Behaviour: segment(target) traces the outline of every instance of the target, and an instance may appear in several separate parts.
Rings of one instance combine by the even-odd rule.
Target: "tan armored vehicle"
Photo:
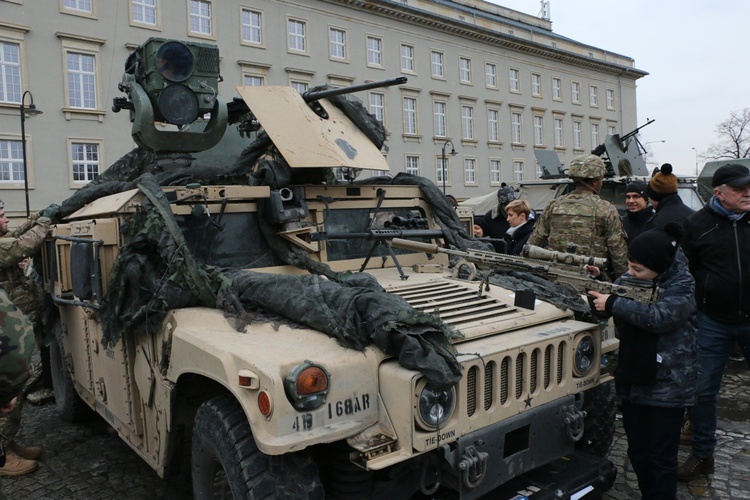
[[[106,171],[98,181],[53,210],[57,223],[45,253],[44,275],[57,311],[52,357],[56,403],[64,419],[80,420],[93,410],[107,421],[130,447],[164,477],[188,471],[195,498],[408,498],[415,495],[476,498],[497,490],[507,497],[551,487],[551,466],[567,483],[556,487],[569,493],[606,490],[614,481],[614,466],[604,458],[614,429],[610,376],[603,366],[602,331],[597,323],[575,319],[586,314],[539,299],[545,293],[497,285],[495,274],[486,271],[473,281],[452,270],[447,254],[404,248],[403,240],[482,255],[441,192],[426,179],[402,175],[353,180],[353,170],[388,172],[376,135],[356,124],[338,92],[301,95],[286,87],[239,87],[239,98],[227,105],[214,93],[219,55],[211,45],[151,39],[129,58],[116,108],[129,110],[138,149]],[[234,151],[235,163],[201,162],[201,154],[218,142],[227,123],[237,123],[248,139],[245,151]],[[345,167],[350,179],[338,183],[330,172]],[[173,58],[177,77],[155,62]]]

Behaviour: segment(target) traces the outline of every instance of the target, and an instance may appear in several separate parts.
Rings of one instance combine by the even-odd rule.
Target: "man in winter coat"
[[[626,185],[625,201],[627,210],[622,220],[623,227],[626,233],[628,240],[632,241],[637,235],[650,228],[647,224],[655,212],[648,200],[647,190],[649,185],[643,180],[634,180]]]

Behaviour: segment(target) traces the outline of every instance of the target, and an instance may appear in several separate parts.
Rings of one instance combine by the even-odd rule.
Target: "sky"
[[[638,126],[644,124],[647,118],[656,121],[639,132],[638,136],[657,164],[670,162],[678,173],[695,175],[696,162],[701,169],[705,161],[704,154],[711,144],[721,141],[714,128],[729,117],[731,112],[750,107],[750,64],[747,22],[750,17],[750,3],[746,0],[625,0],[549,0],[549,9],[553,32],[586,44],[630,57],[635,60],[635,67],[650,73],[636,82]],[[489,0],[499,5],[536,16],[541,10],[541,0]]]

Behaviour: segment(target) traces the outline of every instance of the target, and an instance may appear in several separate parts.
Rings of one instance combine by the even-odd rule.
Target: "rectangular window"
[[[96,100],[96,87],[95,60],[94,56],[80,53],[68,52],[66,55],[68,87],[68,103],[71,108],[92,109],[96,109],[97,105]]]
[[[488,109],[488,140],[491,142],[499,142],[500,138],[499,125],[499,111],[495,109]]]
[[[522,141],[522,117],[520,113],[511,113],[511,121],[512,141],[513,143],[520,144]]]
[[[563,120],[560,118],[554,118],[554,133],[555,147],[564,147],[564,141]]]
[[[73,173],[73,181],[77,183],[87,183],[96,179],[100,172],[100,168],[99,145],[88,143],[74,143],[71,143],[71,162]]]
[[[615,135],[616,133],[616,127],[611,125],[609,126],[607,131],[608,135]]]
[[[462,106],[462,138],[469,140],[474,139],[474,129],[473,114],[474,108],[471,106]]]
[[[615,109],[615,94],[614,90],[610,89],[606,90],[607,109]]]
[[[497,88],[497,69],[496,64],[486,63],[485,68],[486,82],[486,86],[492,88]]]
[[[572,82],[571,85],[571,90],[572,102],[575,103],[580,103],[580,83],[578,82]]]
[[[536,166],[536,172],[535,170],[536,178],[537,180],[542,178],[543,173],[541,167],[542,166],[537,163]]]
[[[574,149],[582,149],[582,123],[579,121],[573,121],[573,145]]]
[[[290,51],[299,52],[306,52],[307,48],[306,37],[306,24],[304,21],[289,19],[288,22],[288,42]]]
[[[243,75],[243,84],[246,86],[262,86],[265,84],[264,77],[260,76],[252,75]]]
[[[600,144],[599,135],[599,125],[597,124],[591,124],[591,131],[592,147],[596,147]]]
[[[434,101],[433,106],[434,135],[437,137],[447,137],[447,121],[446,110],[447,106],[445,102]]]
[[[544,145],[543,120],[543,117],[539,116],[533,116],[534,138],[534,143],[536,146],[540,146]]]
[[[520,92],[520,81],[519,70],[515,69],[509,69],[509,86],[511,91],[516,92]]]
[[[405,72],[414,73],[415,71],[415,50],[413,46],[409,45],[401,44],[401,70]]]
[[[436,78],[444,78],[444,54],[436,51],[431,51],[431,68],[432,76]]]
[[[190,11],[189,15],[190,31],[191,33],[209,36],[213,35],[211,22],[212,20],[212,3],[204,0],[190,0]]]
[[[131,11],[132,21],[135,23],[152,26],[157,26],[157,11],[156,0],[131,0]]]
[[[92,0],[65,0],[64,5],[65,9],[71,10],[75,10],[88,13],[92,13]]]
[[[404,134],[413,135],[417,135],[417,99],[410,97],[404,97],[403,100],[404,126]]]
[[[258,45],[263,45],[263,35],[262,24],[263,18],[261,12],[243,8],[241,11],[241,31],[242,41],[249,44]]]
[[[461,57],[459,60],[459,71],[460,81],[463,83],[471,83],[472,79],[471,70],[471,60],[467,58]]]
[[[419,175],[419,156],[414,156],[408,155],[406,158],[406,173],[412,175]]]
[[[562,100],[562,93],[561,86],[562,88],[562,83],[560,78],[553,78],[552,81],[552,89],[553,99],[556,100]]]
[[[289,85],[301,94],[303,94],[309,90],[309,83],[305,82],[295,81],[291,81]]]
[[[449,163],[449,159],[446,155],[446,157],[437,157],[437,165],[436,176],[437,182],[443,184],[450,183],[449,178],[450,178]]]
[[[24,182],[23,160],[22,141],[8,140],[0,140],[0,182],[11,183]]]
[[[4,42],[0,42],[0,102],[11,103],[20,103],[22,95],[20,57],[20,46],[16,44]]]
[[[524,180],[524,162],[520,161],[513,161],[513,173],[514,181],[519,182]]]
[[[332,59],[344,60],[347,58],[346,47],[346,33],[344,30],[336,28],[329,28],[329,45],[330,49],[329,54]]]
[[[501,164],[500,160],[490,160],[490,181],[492,184],[501,183]]]
[[[476,184],[476,159],[470,158],[464,158],[464,178],[465,184]]]
[[[374,115],[381,123],[385,123],[385,95],[381,93],[375,92],[370,92],[369,97],[369,109],[370,113]]]
[[[532,74],[532,95],[537,96],[541,96],[542,92],[542,79],[541,75],[537,74]]]
[[[598,88],[594,85],[590,86],[590,106],[598,107]]]

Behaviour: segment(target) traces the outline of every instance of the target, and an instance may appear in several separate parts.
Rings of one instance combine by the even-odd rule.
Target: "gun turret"
[[[602,157],[607,167],[607,171],[608,175],[630,176],[649,176],[648,169],[642,156],[642,146],[636,136],[641,129],[654,122],[656,119],[650,119],[644,124],[621,136],[617,134],[607,136],[602,144],[593,149],[591,153]]]

